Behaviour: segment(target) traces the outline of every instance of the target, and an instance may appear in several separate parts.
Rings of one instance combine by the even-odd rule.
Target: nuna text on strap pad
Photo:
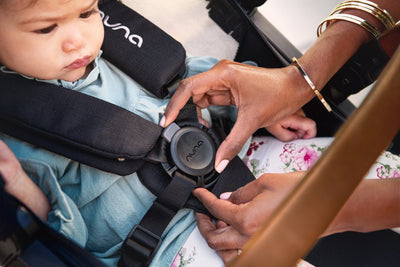
[[[115,65],[152,93],[161,98],[167,96],[177,85],[186,71],[185,62],[186,54],[185,50],[181,44],[155,25],[139,14],[118,1],[114,0],[100,1],[99,6],[104,26],[105,36],[102,48],[104,58],[111,61]]]

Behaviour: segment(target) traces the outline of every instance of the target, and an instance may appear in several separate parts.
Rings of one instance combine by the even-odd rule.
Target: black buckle
[[[207,132],[208,130],[206,127],[200,128],[192,126],[186,126],[180,127],[175,123],[173,123],[163,130],[162,136],[169,144],[169,148],[167,154],[167,162],[162,162],[162,166],[171,177],[174,177],[175,172],[178,171],[186,177],[193,179],[196,183],[198,187],[208,188],[214,185],[218,179],[218,175],[214,169],[214,162],[218,141],[211,135]]]
[[[153,258],[158,250],[160,246],[162,241],[161,237],[156,235],[142,226],[138,224],[133,227],[133,228],[123,243],[121,251],[122,251],[121,260],[124,262],[125,266],[137,266],[131,263],[136,263],[140,266],[146,266],[150,264]]]

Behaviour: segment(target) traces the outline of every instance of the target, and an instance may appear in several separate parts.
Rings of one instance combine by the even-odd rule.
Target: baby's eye
[[[57,26],[58,25],[54,24],[50,26],[42,29],[37,30],[34,32],[41,34],[47,34],[52,32]]]
[[[84,12],[80,14],[80,18],[84,19],[88,18],[92,15],[98,12],[97,9],[93,9],[91,10],[90,10],[86,12]]]

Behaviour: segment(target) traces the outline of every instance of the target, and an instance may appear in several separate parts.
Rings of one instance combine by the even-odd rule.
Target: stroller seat
[[[225,32],[214,22],[209,17],[211,2],[216,3],[216,1],[180,0],[173,1],[179,8],[165,1],[160,1],[155,10],[153,5],[143,2],[139,3],[127,0],[125,3],[158,25],[177,40],[182,43],[188,54],[198,56],[204,55],[211,56],[218,58],[236,59],[238,49],[240,49],[240,42]],[[160,83],[156,85],[156,94],[163,97],[170,93],[179,81],[181,76],[184,71],[179,63],[169,76]],[[185,15],[197,19],[191,23],[176,23],[177,19],[180,21],[184,19],[178,15],[178,10]],[[13,253],[12,257],[18,258],[21,254],[23,257],[27,255],[24,250],[27,246],[16,247],[18,248]],[[67,266],[70,259],[63,254],[51,251],[58,256],[63,257]],[[110,17],[109,23],[112,24],[120,21]],[[78,256],[73,259],[79,259],[79,249],[74,251]],[[79,266],[80,262],[75,262],[71,265]],[[39,224],[39,228],[45,228],[45,225]],[[51,248],[48,242],[44,247]],[[121,34],[121,31],[113,31],[117,34]],[[146,75],[143,83],[148,81]],[[4,244],[0,243],[0,250]],[[150,87],[154,84],[148,85],[144,87]],[[30,250],[28,257],[32,255]],[[57,249],[63,250],[62,246]],[[142,42],[146,44],[147,39]],[[335,122],[341,124],[340,120]],[[331,134],[333,131],[326,131]],[[279,61],[283,65],[286,63]],[[106,3],[112,0],[102,2]],[[297,50],[292,53],[298,53]],[[198,30],[203,27],[205,29]],[[129,72],[129,68],[125,70]],[[200,14],[198,10],[202,11]],[[56,237],[61,239],[63,237]]]

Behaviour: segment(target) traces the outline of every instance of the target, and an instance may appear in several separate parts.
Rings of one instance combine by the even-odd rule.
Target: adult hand
[[[259,128],[268,126],[279,121],[298,110],[313,97],[312,93],[298,71],[296,67],[291,65],[280,69],[269,69],[251,66],[226,60],[222,60],[208,71],[188,78],[182,81],[177,90],[172,97],[165,111],[165,115],[160,124],[165,127],[169,125],[177,116],[179,112],[191,96],[195,104],[202,108],[212,105],[235,105],[238,109],[237,121],[231,131],[217,151],[215,163],[216,170],[220,172],[234,156],[238,154],[248,138]]]
[[[306,172],[294,172],[282,174],[264,174],[259,178],[232,193],[228,198],[223,194],[221,200],[204,188],[198,188],[192,192],[219,221],[215,225],[207,215],[201,214],[195,214],[200,232],[211,248],[216,250],[225,263],[237,256],[237,250],[240,249],[257,230],[273,211],[303,177]]]

